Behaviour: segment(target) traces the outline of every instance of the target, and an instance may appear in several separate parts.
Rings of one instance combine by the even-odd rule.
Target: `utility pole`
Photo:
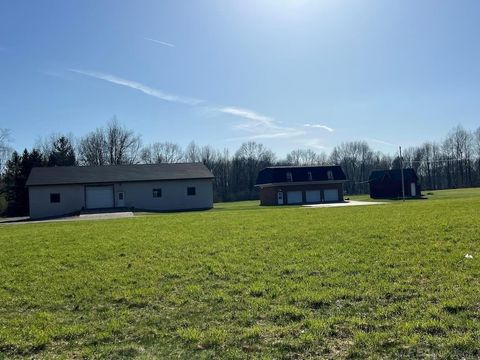
[[[404,176],[403,163],[402,150],[400,145],[399,147],[400,163],[401,173],[402,191],[402,196],[404,202],[405,200],[405,191]]]

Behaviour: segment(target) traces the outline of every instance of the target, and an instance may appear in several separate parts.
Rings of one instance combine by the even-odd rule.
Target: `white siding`
[[[208,209],[213,207],[213,184],[211,179],[200,179],[197,180],[155,181],[147,182],[130,182],[114,184],[115,195],[119,192],[124,192],[124,204],[118,204],[118,199],[116,195],[114,207],[130,207],[142,210],[160,211],[202,209]],[[60,216],[80,211],[85,207],[85,185],[61,185],[59,186],[33,186],[29,188],[30,204],[30,218],[42,218]],[[50,193],[59,193],[61,198],[60,203],[50,203]],[[153,189],[162,188],[162,197],[158,198],[153,198]],[[196,187],[196,195],[190,196],[187,195],[187,187]]]
[[[30,218],[39,218],[59,216],[76,212],[80,210],[84,207],[84,185],[60,185],[58,186],[41,186],[29,187],[30,213]],[[60,203],[50,203],[50,193],[56,193],[60,194]]]
[[[213,191],[212,180],[208,179],[203,179],[199,180],[158,181],[147,182],[115,184],[115,192],[124,191],[124,207],[133,207],[138,209],[158,211],[178,210],[199,209],[204,209],[213,207]],[[187,196],[187,187],[196,187],[196,195],[192,196]],[[153,189],[162,189],[162,197],[158,198],[153,198]]]

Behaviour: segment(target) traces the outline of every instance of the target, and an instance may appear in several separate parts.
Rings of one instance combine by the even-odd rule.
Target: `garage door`
[[[327,189],[325,190],[324,191],[324,198],[325,202],[332,202],[339,201],[338,189]]]
[[[288,204],[296,204],[301,203],[303,202],[302,195],[302,191],[290,191],[288,192],[287,193],[287,200]]]
[[[309,203],[316,203],[321,201],[320,192],[320,190],[307,190],[306,193],[306,202]]]
[[[88,209],[109,208],[113,208],[114,206],[113,190],[113,186],[87,186],[86,189],[86,206]]]

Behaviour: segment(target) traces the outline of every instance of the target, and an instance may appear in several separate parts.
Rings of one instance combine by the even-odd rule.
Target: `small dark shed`
[[[395,169],[393,170],[378,170],[372,172],[369,179],[370,191],[370,196],[375,199],[382,198],[400,198],[403,196],[402,191],[402,174],[400,169]],[[403,169],[405,193],[405,197],[421,197],[421,188],[418,177],[414,169],[410,168]]]

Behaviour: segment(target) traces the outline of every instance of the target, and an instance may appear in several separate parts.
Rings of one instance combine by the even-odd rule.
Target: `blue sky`
[[[480,48],[479,1],[418,1],[266,0],[218,1],[91,1],[49,0],[45,1],[1,1],[0,6],[0,127],[11,129],[15,148],[32,147],[38,137],[55,132],[71,132],[79,136],[104,124],[115,115],[122,123],[142,134],[143,142],[172,141],[185,145],[190,141],[234,150],[244,141],[251,139],[265,144],[280,155],[298,147],[329,152],[338,142],[365,139],[376,149],[393,153],[398,145],[417,145],[426,140],[439,140],[453,127],[459,124],[471,129],[480,126]]]

